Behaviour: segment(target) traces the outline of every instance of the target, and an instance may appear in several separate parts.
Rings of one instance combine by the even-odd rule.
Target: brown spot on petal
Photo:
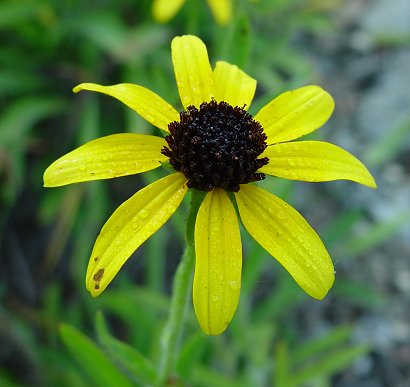
[[[104,269],[100,269],[94,274],[93,278],[95,282],[100,282],[104,274]]]
[[[95,290],[99,290],[100,288],[99,284],[97,282],[94,287]]]
[[[97,262],[99,258],[100,257],[94,257],[94,261]]]

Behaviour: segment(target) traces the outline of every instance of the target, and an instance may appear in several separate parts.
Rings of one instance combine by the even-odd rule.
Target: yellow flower
[[[307,86],[281,94],[266,105],[253,117],[246,112],[254,97],[256,81],[235,66],[220,60],[212,71],[204,43],[195,36],[174,37],[171,46],[172,58],[179,94],[185,110],[180,113],[155,93],[141,86],[130,84],[120,84],[112,86],[84,83],[74,88],[75,93],[81,90],[97,91],[116,98],[134,110],[152,124],[167,133],[166,138],[139,134],[116,134],[94,140],[65,155],[53,163],[44,173],[44,185],[48,187],[99,179],[106,179],[153,170],[168,160],[175,172],[143,188],[118,208],[103,227],[93,249],[86,276],[86,285],[92,296],[98,296],[107,286],[134,251],[163,225],[177,209],[189,188],[208,191],[197,213],[194,236],[196,256],[193,289],[193,303],[200,326],[205,333],[215,335],[223,332],[235,313],[240,295],[242,263],[242,250],[239,226],[234,206],[236,202],[240,218],[245,228],[259,244],[278,260],[305,292],[317,299],[322,299],[334,283],[334,270],[330,257],[319,237],[298,212],[282,200],[263,189],[247,183],[263,179],[266,174],[290,179],[314,182],[347,179],[375,188],[375,181],[363,164],[348,152],[332,144],[318,141],[290,141],[312,132],[325,123],[333,112],[334,104],[332,97],[318,86]]]
[[[183,5],[186,0],[154,0],[152,6],[152,12],[154,19],[158,22],[164,23],[168,21],[173,18]],[[213,15],[216,21],[221,25],[226,25],[231,20],[232,16],[232,5],[231,0],[207,0],[208,4]]]

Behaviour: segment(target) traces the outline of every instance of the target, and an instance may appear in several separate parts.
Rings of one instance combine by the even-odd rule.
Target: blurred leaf
[[[190,374],[196,365],[201,363],[201,359],[208,345],[208,341],[204,335],[201,331],[198,331],[186,339],[181,349],[177,362],[176,368],[179,374],[185,378],[187,378]]]
[[[0,385],[3,387],[17,387],[20,385],[15,382],[14,382],[12,378],[6,374],[3,370],[0,369]]]
[[[59,212],[51,235],[45,248],[44,260],[40,263],[37,274],[43,278],[52,273],[59,259],[63,254],[64,249],[69,238],[82,200],[84,196],[84,186],[74,185],[65,190],[65,195],[61,198]]]
[[[274,321],[286,314],[296,306],[304,294],[295,282],[288,274],[285,270],[281,268],[277,265],[278,270],[282,270],[283,275],[279,276],[277,281],[272,285],[263,300],[254,308],[253,317],[254,321],[262,321],[266,319],[270,321]]]
[[[66,351],[62,351],[60,347],[55,347],[53,343],[53,347],[46,346],[40,348],[41,356],[41,367],[40,371],[45,378],[44,379],[42,385],[47,386],[54,386],[69,387],[73,386],[78,387],[90,387],[90,382],[87,377],[72,359],[70,355]],[[56,335],[59,332],[55,331]]]
[[[146,242],[146,284],[149,289],[160,292],[164,290],[164,286],[166,279],[166,269],[164,262],[167,250],[166,248],[168,240],[169,229],[166,225],[156,232],[155,235]]]
[[[341,242],[345,242],[347,234],[359,220],[363,218],[363,211],[359,209],[353,209],[351,210],[347,210],[343,212],[338,216],[332,219],[329,224],[325,225],[321,233],[321,238],[325,245],[329,246],[333,243]]]
[[[373,37],[374,45],[378,48],[388,48],[390,49],[396,47],[400,48],[404,46],[408,46],[410,43],[410,34],[408,31],[398,32],[393,32],[385,30],[387,31],[373,33],[372,39]]]
[[[241,352],[246,357],[244,375],[249,385],[262,386],[266,385],[270,377],[272,371],[271,356],[272,343],[274,342],[274,336],[277,332],[276,325],[268,321],[265,321],[260,323],[253,323],[246,327],[245,328],[243,334],[245,337],[246,346],[240,351],[236,350],[238,353],[237,358],[241,359]],[[235,342],[240,342],[239,338],[235,336]]]
[[[39,121],[57,113],[64,108],[63,100],[53,97],[25,97],[27,98],[17,100],[13,103],[8,105],[7,109],[3,111],[2,115],[0,117],[0,145],[6,149],[19,145],[19,148],[24,148],[26,144],[25,140],[28,135],[29,130]]]
[[[292,379],[292,383],[285,385],[288,386],[301,386],[305,385],[307,381],[317,378],[330,377],[336,373],[342,371],[354,361],[368,352],[368,348],[364,346],[349,346],[344,348],[338,349],[330,353],[328,353],[319,360],[313,362],[309,365],[293,373]]]
[[[27,97],[16,101],[8,106],[0,117],[0,176],[4,176],[5,181],[0,192],[0,201],[4,201],[6,205],[11,206],[15,199],[17,194],[22,186],[25,172],[25,153],[30,135],[30,131],[37,122],[50,116],[56,113],[64,107],[61,100],[54,98]]]
[[[241,14],[231,25],[224,39],[220,39],[220,34],[217,35],[218,41],[215,43],[218,44],[220,40],[223,43],[219,50],[218,60],[222,59],[237,66],[242,69],[245,69],[248,61],[250,51],[251,39],[251,26],[247,15]]]
[[[36,17],[37,17],[43,5],[41,2],[22,0],[18,2],[14,1],[1,2],[0,7],[0,28],[6,28],[18,25]]]
[[[290,362],[288,349],[287,342],[281,341],[276,345],[275,354],[275,365],[273,373],[273,386],[278,387],[286,386],[289,387],[294,386],[291,382],[291,377]]]
[[[66,195],[66,191],[70,188],[66,187],[61,189],[44,190],[42,197],[42,201],[38,209],[38,218],[42,224],[48,224],[54,220],[58,213],[61,209],[61,203]]]
[[[351,239],[346,241],[345,247],[342,251],[346,256],[354,257],[366,252],[387,240],[391,237],[406,224],[410,223],[410,211],[403,211],[389,219],[370,225],[365,231],[355,234]]]
[[[29,72],[25,65],[20,66],[20,64],[15,66],[15,68],[2,68],[0,71],[0,96],[12,96],[17,95],[21,93],[30,93],[33,89],[37,89],[43,82],[39,77],[31,72]],[[0,61],[0,65],[2,64]]]
[[[292,352],[289,352],[287,342],[281,341],[276,347],[275,358],[274,381],[274,387],[299,387],[306,386],[308,382],[317,381],[321,381],[321,385],[326,384],[325,379],[328,379],[336,373],[341,371],[351,364],[355,360],[364,354],[369,350],[364,346],[349,346],[343,343],[352,335],[352,328],[348,327],[340,327],[333,330],[323,337],[311,340]]]
[[[93,341],[73,327],[62,323],[59,330],[61,339],[68,350],[78,363],[91,379],[96,386],[106,387],[110,386],[114,387],[119,386],[132,386],[131,382],[116,368],[107,356]]]
[[[292,202],[295,189],[295,182],[290,180],[275,177],[271,176],[267,176],[267,178],[261,181],[259,185],[275,195],[288,202]]]
[[[189,380],[192,385],[196,387],[210,387],[208,386],[217,387],[250,387],[239,380],[228,377],[223,376],[211,369],[201,365],[197,365],[191,374]]]
[[[117,61],[121,63],[138,62],[149,53],[157,49],[169,40],[168,27],[155,25],[144,25],[134,29],[129,28],[117,14],[105,12],[105,13],[92,14],[92,18],[88,17],[77,21],[73,28],[77,32],[108,54]]]
[[[101,311],[98,311],[96,317],[96,328],[99,339],[101,343],[116,362],[120,364],[138,380],[145,385],[149,384],[152,385],[155,381],[157,377],[157,374],[153,363],[138,351],[132,347],[122,342],[111,336]]]
[[[370,309],[380,308],[387,304],[387,300],[386,295],[369,286],[365,284],[355,282],[343,279],[338,279],[336,282],[332,291],[333,294],[342,297],[347,300],[349,300],[352,305],[355,305]]]
[[[87,142],[97,138],[101,133],[100,127],[101,123],[99,103],[99,98],[92,98],[96,96],[90,96],[91,98],[86,98],[84,104],[82,111],[81,116],[80,126],[78,130],[78,144],[81,145]]]
[[[62,306],[62,290],[58,283],[51,283],[45,288],[43,302],[44,307],[43,308],[45,324],[45,333],[46,333],[48,342],[53,344],[53,346],[58,344],[58,333],[56,329],[57,323],[61,317],[63,313],[61,312]]]
[[[152,309],[158,313],[166,313],[168,309],[168,298],[164,295],[143,287],[138,288],[134,287],[126,292],[120,290],[112,289],[104,294],[104,296],[94,300],[93,301],[115,313],[119,316],[123,317],[127,316],[133,319],[138,316],[148,308]]]
[[[101,308],[109,311],[126,323],[129,328],[129,341],[142,352],[147,353],[155,340],[151,337],[157,337],[157,329],[168,309],[168,299],[162,294],[150,290],[146,288],[136,288],[134,282],[132,285],[128,282],[123,280],[123,288],[112,289],[97,299],[88,299],[91,308],[91,303],[93,308]],[[117,283],[119,282],[120,278],[118,278]]]
[[[308,361],[316,356],[321,352],[333,349],[347,340],[351,337],[352,333],[352,328],[349,326],[342,326],[336,328],[332,330],[327,334],[318,338],[310,340],[302,345],[292,352],[291,356],[292,358],[292,362],[295,364],[301,363],[305,361]]]
[[[391,161],[398,153],[404,149],[410,137],[410,119],[402,121],[402,122],[391,129],[386,131],[384,135],[376,141],[373,145],[369,147],[365,155],[366,164],[377,167]]]
[[[119,48],[122,46],[126,35],[126,27],[117,13],[104,12],[100,12],[98,13],[94,13],[90,16],[76,20],[75,24],[73,24],[73,28],[78,32],[86,39],[87,39],[95,45],[111,55],[116,56]]]
[[[243,244],[247,246],[246,255],[244,255],[243,270],[242,283],[241,294],[243,295],[252,293],[254,289],[257,284],[262,272],[267,266],[269,259],[269,255],[254,239],[248,238],[243,238]]]
[[[270,13],[268,14],[274,17],[281,12],[291,7],[299,1],[297,0],[273,0],[275,1],[269,0],[258,0],[258,8],[260,8],[256,10],[264,14]]]

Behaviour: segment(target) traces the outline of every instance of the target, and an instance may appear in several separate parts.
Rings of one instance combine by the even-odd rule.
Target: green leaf
[[[262,321],[268,319],[271,321],[275,321],[281,316],[285,315],[297,305],[303,296],[303,293],[293,279],[284,270],[280,269],[281,271],[280,275],[272,288],[263,301],[254,309],[253,316],[254,321]]]
[[[14,64],[6,64],[5,67],[0,69],[0,96],[3,97],[7,96],[7,97],[30,93],[41,85],[43,81],[37,76],[33,73],[30,67],[25,65],[21,63],[16,63],[16,61],[9,61]],[[5,55],[4,51],[2,54]],[[2,67],[4,66],[2,63]]]
[[[133,29],[128,27],[117,13],[109,12],[94,13],[92,18],[87,17],[76,21],[72,26],[74,33],[78,33],[83,37],[91,42],[94,46],[99,48],[108,54],[117,61],[121,63],[129,63],[138,62],[149,53],[157,49],[169,39],[168,31],[166,27],[157,25],[153,26],[148,25]]]
[[[269,262],[269,254],[254,240],[249,237],[245,237],[243,240],[243,244],[246,248],[246,258],[243,263],[243,272],[242,279],[241,298],[242,298],[251,294],[261,275],[266,268]]]
[[[144,385],[151,384],[155,382],[157,375],[155,368],[152,362],[148,359],[136,349],[116,339],[110,334],[103,315],[101,311],[98,311],[96,317],[96,328],[99,340],[114,360],[121,365],[140,382]]]
[[[249,20],[247,16],[242,14],[237,19],[233,27],[230,38],[229,46],[230,52],[227,60],[242,69],[246,68],[249,56],[251,43],[251,26]]]
[[[351,230],[354,225],[361,219],[363,219],[363,211],[359,209],[353,209],[342,212],[340,215],[336,217],[323,227],[323,231],[320,232],[321,238],[325,245],[325,246],[329,246],[333,243],[341,243],[345,244],[346,236]]]
[[[348,326],[342,326],[334,329],[326,335],[310,341],[300,346],[299,348],[292,352],[292,362],[295,364],[301,363],[310,359],[316,356],[321,352],[333,349],[344,342],[349,339],[352,333],[352,328]]]
[[[0,174],[4,174],[6,180],[0,192],[0,201],[4,201],[7,205],[11,206],[23,184],[23,180],[25,173],[25,152],[30,134],[30,130],[38,121],[58,112],[63,106],[62,101],[54,98],[40,98],[28,97],[19,100],[9,105],[2,113],[0,117],[0,166],[4,171],[0,169]]]
[[[343,254],[351,257],[351,258],[359,255],[373,248],[387,240],[405,225],[410,222],[410,211],[402,211],[391,218],[387,220],[381,221],[370,226],[366,231],[354,236],[348,241],[346,241],[345,247],[342,251]]]
[[[6,149],[10,147],[18,146],[23,149],[25,145],[25,139],[29,131],[38,121],[57,113],[59,111],[64,107],[62,100],[48,97],[26,97],[8,105],[8,107],[2,114],[0,118],[0,144]]]
[[[244,387],[248,385],[232,378],[227,377],[220,374],[209,368],[199,365],[197,365],[193,371],[189,380],[192,386],[199,387],[206,387],[210,386],[215,387]]]
[[[38,16],[43,5],[43,4],[39,2],[25,1],[19,2],[5,2],[0,5],[0,28],[5,28],[15,26],[25,22]]]
[[[164,295],[146,288],[141,287],[139,288],[127,289],[126,292],[116,289],[112,289],[104,294],[104,297],[98,298],[92,301],[104,309],[108,309],[112,312],[124,319],[132,321],[134,319],[141,316],[145,310],[150,309],[157,313],[165,314],[169,305],[169,300]],[[135,308],[136,305],[139,308]]]
[[[367,284],[352,281],[344,279],[338,279],[332,291],[333,295],[337,295],[349,301],[353,305],[359,306],[363,308],[370,309],[374,309],[381,308],[386,305],[387,301],[387,296],[381,292]]]
[[[410,119],[408,118],[401,122],[390,130],[386,130],[384,135],[374,144],[370,147],[365,155],[366,164],[376,167],[382,165],[391,160],[402,150],[404,150],[405,146],[410,138]]]
[[[123,387],[132,386],[132,383],[116,368],[108,357],[93,341],[73,327],[66,324],[61,324],[59,329],[61,339],[68,350],[78,363],[92,380],[95,385],[103,387],[111,386],[114,387],[119,386]]]
[[[281,341],[276,345],[275,356],[275,366],[273,374],[274,379],[273,380],[273,385],[276,387],[288,386],[289,387],[291,386],[291,375],[289,354],[288,347],[287,343],[285,341]]]
[[[190,374],[196,365],[196,364],[200,364],[200,360],[204,353],[208,344],[206,338],[202,332],[198,331],[187,339],[185,341],[182,347],[178,358],[176,367],[178,372],[181,376],[186,377]]]
[[[319,377],[323,378],[325,376],[329,377],[343,370],[347,367],[355,360],[365,354],[369,349],[365,346],[350,346],[336,350],[330,354],[328,353],[319,360],[314,362],[295,373],[292,379],[292,383],[286,386],[304,386],[306,382]]]

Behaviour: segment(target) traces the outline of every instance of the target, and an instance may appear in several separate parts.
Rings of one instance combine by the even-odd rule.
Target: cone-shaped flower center
[[[192,106],[180,113],[180,121],[171,122],[168,126],[170,133],[165,139],[169,145],[162,148],[162,153],[169,157],[170,163],[175,170],[183,173],[188,180],[188,187],[210,192],[216,186],[235,192],[239,191],[239,185],[264,179],[265,174],[255,172],[269,161],[266,157],[258,160],[258,156],[266,149],[266,137],[260,124],[251,117],[243,108],[233,107],[225,102],[213,101],[201,104],[199,110]]]

